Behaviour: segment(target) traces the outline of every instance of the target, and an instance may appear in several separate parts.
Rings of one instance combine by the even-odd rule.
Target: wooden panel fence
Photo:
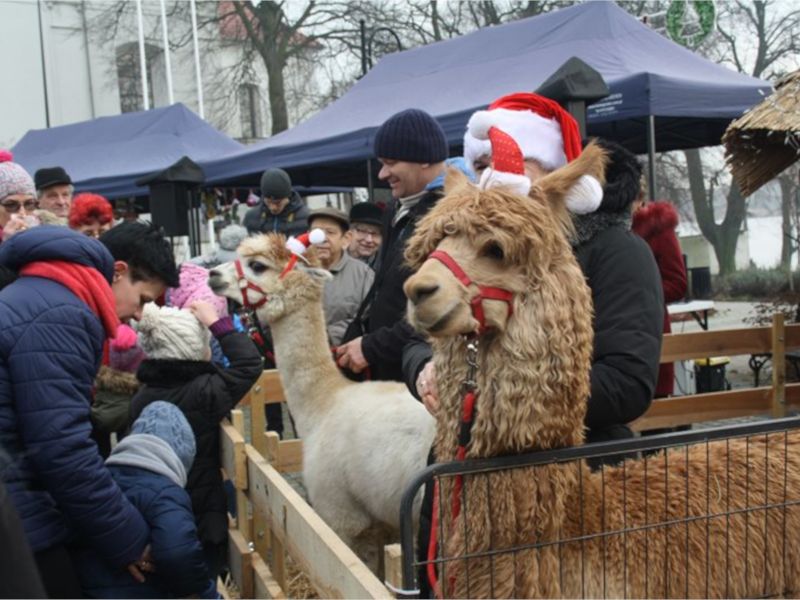
[[[289,594],[286,560],[288,555],[306,576],[319,595],[324,598],[391,598],[390,592],[324,522],[285,478],[281,473],[300,472],[302,467],[302,442],[298,440],[280,440],[276,433],[265,432],[264,404],[284,400],[277,371],[266,371],[242,403],[251,407],[250,433],[252,444],[245,442],[245,420],[241,410],[232,411],[232,419],[221,424],[221,457],[224,471],[236,488],[237,519],[229,531],[229,557],[231,574],[243,598],[288,598]]]

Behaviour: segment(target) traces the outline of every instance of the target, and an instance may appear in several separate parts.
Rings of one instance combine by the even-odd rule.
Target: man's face
[[[40,208],[47,210],[60,217],[64,218],[68,217],[70,207],[72,199],[72,186],[65,184],[57,184],[49,187],[41,191],[41,196],[39,200]]]
[[[349,238],[338,221],[331,218],[319,216],[321,217],[314,217],[309,223],[309,229],[314,229],[318,228],[324,231],[326,238],[324,242],[315,246],[317,250],[317,254],[324,267],[328,268],[338,262],[341,258],[345,247]]]
[[[392,197],[396,199],[407,197],[422,192],[427,184],[426,175],[426,167],[431,166],[427,163],[416,163],[383,158],[378,158],[382,165],[378,175],[379,179],[386,181],[390,184]]]
[[[166,291],[166,285],[158,279],[133,281],[128,264],[122,261],[116,261],[114,267],[114,275],[112,285],[112,290],[114,294],[117,315],[122,322],[134,319],[138,321],[141,317],[144,304],[154,301]]]
[[[278,215],[285,209],[289,202],[289,197],[285,198],[265,198],[264,201],[268,208],[270,212],[274,215]]]
[[[101,223],[98,219],[94,219],[78,226],[77,230],[86,235],[92,238],[97,239],[104,233],[110,229],[113,223]]]
[[[357,258],[368,258],[375,254],[379,248],[382,240],[382,232],[380,227],[372,224],[358,223],[353,224],[350,230],[351,234],[351,242],[349,246],[349,250],[352,255]]]

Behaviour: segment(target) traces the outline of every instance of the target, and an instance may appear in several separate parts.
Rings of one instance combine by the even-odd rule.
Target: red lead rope
[[[444,594],[439,585],[435,562],[437,554],[437,539],[439,524],[439,482],[437,478],[434,483],[433,513],[431,523],[431,532],[428,545],[427,562],[427,574],[431,588],[434,592],[437,598],[442,598]],[[475,405],[477,398],[477,393],[474,388],[474,382],[470,377],[466,385],[470,387],[464,397],[462,405],[462,415],[459,434],[459,443],[455,458],[459,461],[464,460],[466,456],[466,449],[471,437],[471,429],[474,419]],[[463,476],[460,474],[455,476],[455,481],[451,499],[451,523],[460,515],[461,503],[461,492],[463,488]],[[455,580],[450,577],[451,588]]]

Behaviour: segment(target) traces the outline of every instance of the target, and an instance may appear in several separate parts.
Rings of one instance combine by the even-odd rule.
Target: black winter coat
[[[308,226],[307,222],[309,214],[309,210],[302,198],[294,190],[289,202],[282,212],[277,215],[273,215],[262,201],[256,206],[246,212],[242,223],[247,229],[249,234],[268,233],[279,233],[289,236],[296,236],[306,231]]]
[[[652,401],[658,373],[663,326],[663,295],[659,272],[651,251],[645,242],[621,223],[607,225],[575,248],[576,256],[591,289],[594,312],[594,348],[591,372],[591,391],[585,423],[588,429],[587,443],[632,437],[632,433],[626,424],[644,414]]]
[[[414,335],[414,330],[405,318],[406,300],[403,285],[413,272],[405,265],[404,253],[408,239],[412,236],[420,219],[434,206],[442,194],[441,188],[435,188],[424,195],[414,207],[396,223],[392,224],[397,207],[387,213],[384,229],[384,240],[381,250],[378,268],[372,290],[365,301],[371,303],[365,322],[362,350],[365,358],[369,364],[372,379],[403,381],[402,360],[403,349]]]
[[[251,388],[262,373],[262,359],[256,347],[245,333],[231,332],[221,336],[219,340],[223,353],[231,363],[227,369],[206,361],[144,360],[136,375],[143,385],[133,398],[131,404],[131,423],[135,420],[146,405],[157,400],[172,402],[179,407],[186,417],[195,436],[197,449],[194,463],[188,475],[187,491],[190,495],[200,538],[203,543],[219,544],[226,539],[228,526],[226,498],[221,478],[219,423]]]

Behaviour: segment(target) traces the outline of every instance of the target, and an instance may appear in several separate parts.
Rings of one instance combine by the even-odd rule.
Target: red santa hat
[[[297,237],[290,237],[286,242],[286,247],[292,254],[280,276],[281,279],[292,270],[300,257],[304,259],[304,254],[311,245],[319,244],[325,241],[325,234],[322,229],[316,228]]]
[[[582,149],[580,132],[576,120],[556,102],[534,93],[515,93],[497,99],[485,110],[474,113],[468,123],[464,141],[464,156],[471,165],[479,156],[491,154],[492,146],[489,133],[492,128],[499,129],[515,141],[524,159],[535,159],[545,170],[552,171],[579,157]],[[602,187],[597,180],[585,175],[567,196],[567,206],[572,212],[583,214],[596,210],[602,199]]]

